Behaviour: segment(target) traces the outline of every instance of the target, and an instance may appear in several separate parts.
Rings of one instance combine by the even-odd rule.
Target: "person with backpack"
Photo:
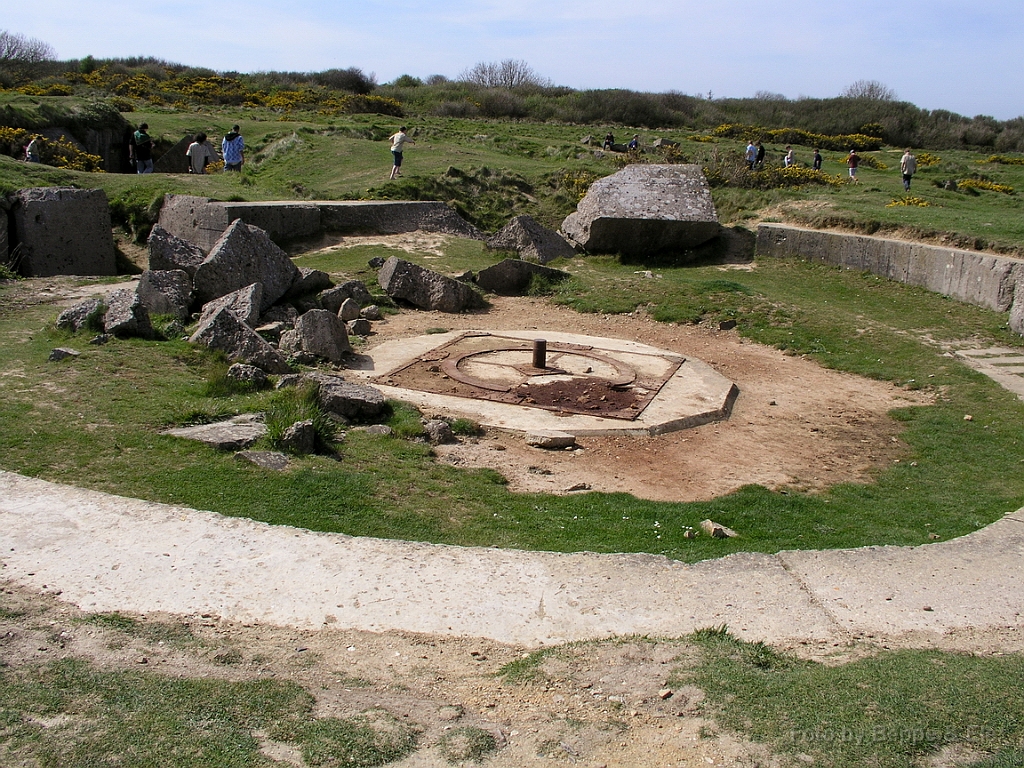
[[[230,171],[241,172],[244,159],[244,140],[240,133],[240,128],[237,124],[232,127],[231,132],[225,135],[223,139],[221,148],[224,161],[224,168],[225,172]]]
[[[154,143],[148,132],[148,123],[142,123],[133,135],[130,147],[130,155],[135,164],[137,174],[147,174],[153,172],[153,158],[152,154]]]

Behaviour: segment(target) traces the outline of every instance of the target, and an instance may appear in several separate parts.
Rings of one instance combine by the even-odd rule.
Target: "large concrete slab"
[[[0,472],[0,554],[4,577],[38,589],[61,590],[62,597],[89,611],[168,612],[178,614],[214,613],[228,620],[315,628],[327,626],[378,631],[393,630],[480,637],[532,646],[621,635],[679,636],[703,627],[726,625],[741,638],[776,642],[835,639],[830,620],[771,555],[746,554],[690,565],[655,556],[539,553],[485,548],[467,548],[322,534],[73,488]]]
[[[1024,628],[1024,509],[985,528],[960,539],[916,547],[871,547],[852,550],[783,552],[778,556],[789,572],[798,577],[817,603],[823,606],[842,629],[856,633],[879,633],[891,636],[924,631],[943,633],[960,629]]]
[[[61,187],[19,189],[13,196],[11,246],[18,249],[16,269],[25,277],[38,277],[61,275],[116,275],[116,256],[106,193],[100,189],[86,190]]]
[[[701,361],[632,341],[547,331],[501,331],[499,335],[528,342],[542,336],[549,344],[584,345],[637,369],[643,366],[643,359],[667,356],[683,361],[638,418],[628,421],[619,419],[558,412],[488,400],[446,395],[389,385],[383,382],[389,374],[468,333],[487,333],[487,331],[454,331],[386,342],[365,352],[350,374],[370,381],[390,398],[403,400],[430,411],[471,418],[484,426],[528,432],[539,431],[558,431],[578,436],[622,434],[653,435],[692,427],[727,417],[738,392],[733,383]]]

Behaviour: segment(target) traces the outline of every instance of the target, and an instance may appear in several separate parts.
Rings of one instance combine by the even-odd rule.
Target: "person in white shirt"
[[[205,174],[205,168],[211,162],[216,161],[217,157],[216,153],[213,147],[207,139],[207,134],[201,132],[196,135],[194,140],[189,146],[186,152],[190,165],[190,173],[197,174]]]
[[[399,131],[388,138],[391,142],[391,150],[393,157],[393,167],[391,172],[390,179],[394,179],[402,175],[401,170],[403,159],[403,152],[405,144],[415,144],[415,142],[406,135],[407,126],[402,126]]]

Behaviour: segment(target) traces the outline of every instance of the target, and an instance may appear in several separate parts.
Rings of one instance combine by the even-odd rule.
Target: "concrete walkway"
[[[396,630],[487,638],[530,646],[617,635],[677,636],[702,627],[726,625],[740,638],[770,642],[843,640],[853,633],[894,636],[917,631],[1024,629],[1024,509],[962,539],[918,547],[876,547],[839,551],[788,551],[778,555],[744,554],[688,565],[655,556],[540,553],[390,541],[323,534],[89,491],[0,472],[0,578],[56,594],[88,611],[167,612],[178,614],[214,614],[229,620],[311,628],[326,626],[377,631]]]

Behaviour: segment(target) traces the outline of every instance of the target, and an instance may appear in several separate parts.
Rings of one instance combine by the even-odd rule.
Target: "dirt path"
[[[495,468],[509,479],[511,490],[557,493],[582,484],[594,490],[627,492],[642,498],[665,501],[693,501],[713,498],[749,484],[817,491],[842,482],[866,482],[875,471],[904,456],[898,425],[886,413],[895,407],[929,402],[928,395],[821,368],[817,363],[744,340],[734,331],[656,323],[648,315],[583,315],[538,299],[496,297],[488,311],[463,315],[406,311],[375,325],[376,334],[368,338],[368,351],[382,341],[421,334],[429,329],[550,330],[634,340],[702,360],[735,382],[740,392],[729,420],[656,437],[581,437],[581,451],[551,452],[526,447],[520,435],[492,432],[483,439],[437,449],[441,459],[458,466]]]

